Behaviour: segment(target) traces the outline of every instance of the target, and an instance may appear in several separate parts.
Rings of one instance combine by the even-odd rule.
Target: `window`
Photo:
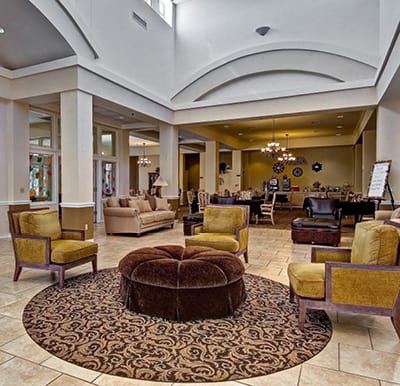
[[[173,4],[172,0],[143,0],[147,3],[172,27],[173,21]]]
[[[101,155],[104,156],[116,156],[116,133],[113,131],[102,131],[101,136]]]
[[[108,197],[113,195],[114,193],[115,195],[115,181],[116,167],[116,163],[114,162],[107,162],[103,161],[102,164],[103,171],[102,172],[102,198]]]
[[[48,114],[35,111],[30,111],[29,114],[30,140],[30,145],[39,147],[52,148],[52,116]]]
[[[30,170],[29,177],[30,175],[29,188],[29,195],[31,201],[52,201],[52,172],[53,156],[48,154],[29,153],[30,163]]]

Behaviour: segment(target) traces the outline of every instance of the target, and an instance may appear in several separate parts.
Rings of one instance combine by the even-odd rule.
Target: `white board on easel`
[[[376,161],[373,167],[369,185],[368,193],[367,197],[370,199],[383,199],[385,194],[386,188],[388,181],[388,177],[390,170],[392,160],[387,161]]]

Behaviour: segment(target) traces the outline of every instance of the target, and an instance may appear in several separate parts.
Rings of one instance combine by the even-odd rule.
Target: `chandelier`
[[[285,134],[286,138],[286,148],[282,148],[282,153],[278,158],[279,161],[287,163],[291,161],[295,161],[296,159],[296,157],[292,155],[293,154],[288,151],[288,134]]]
[[[275,120],[273,120],[272,137],[272,139],[270,143],[268,143],[266,147],[261,148],[261,152],[265,153],[271,158],[275,158],[279,157],[281,152],[285,152],[286,149],[283,147],[281,147],[279,142],[276,142],[275,137]]]
[[[145,143],[143,143],[143,156],[138,159],[137,164],[141,167],[146,167],[151,165],[151,160],[150,160],[146,157],[145,150]]]

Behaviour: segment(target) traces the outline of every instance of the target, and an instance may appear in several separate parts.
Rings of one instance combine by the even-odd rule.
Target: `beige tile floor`
[[[289,386],[322,385],[364,385],[379,386],[400,385],[400,342],[395,333],[388,318],[346,314],[330,313],[330,317],[333,323],[333,336],[326,348],[317,356],[299,366],[272,375],[233,382],[202,384],[204,386],[213,385],[235,386],[246,385],[258,386],[275,385]],[[24,269],[20,279],[17,283],[12,281],[13,268],[13,254],[10,240],[2,239],[0,243],[0,341],[0,385],[22,386],[27,385],[98,385],[103,386],[118,385],[163,386],[172,384],[146,382],[110,376],[81,368],[58,359],[37,346],[26,334],[22,322],[22,314],[24,307],[34,294],[53,283],[55,279],[50,272]],[[246,268],[247,272],[264,276],[283,283],[287,284],[286,267],[290,261],[309,261],[310,245],[292,245],[289,231],[251,227],[250,231],[249,250],[249,263]],[[95,239],[99,244],[99,268],[114,267],[127,252],[138,247],[165,244],[184,244],[182,224],[178,223],[173,230],[167,229],[147,234],[140,237],[106,236],[102,225],[96,225]],[[89,265],[76,268],[68,273],[67,277],[91,270]],[[341,246],[351,246],[351,233],[344,233]]]

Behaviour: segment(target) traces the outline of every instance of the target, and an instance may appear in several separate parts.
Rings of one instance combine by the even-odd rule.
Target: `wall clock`
[[[303,173],[303,169],[300,167],[295,167],[292,172],[293,176],[298,177],[300,177]]]
[[[285,168],[284,164],[281,162],[276,162],[273,166],[273,171],[278,174],[283,172]]]

